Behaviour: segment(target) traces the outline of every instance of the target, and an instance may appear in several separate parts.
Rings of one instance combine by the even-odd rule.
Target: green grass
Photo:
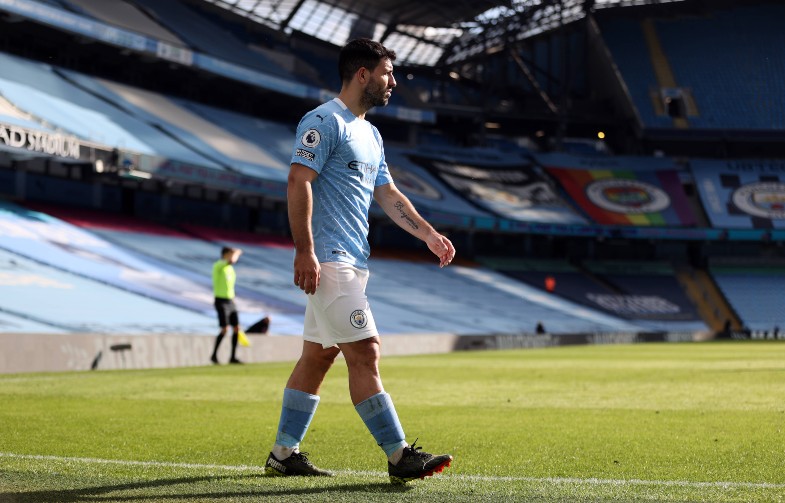
[[[452,453],[456,460],[444,474],[398,488],[388,484],[386,461],[349,402],[345,365],[337,364],[324,384],[321,404],[303,446],[317,465],[339,473],[331,479],[264,478],[261,467],[275,436],[283,387],[292,363],[131,371],[114,371],[0,376],[0,502],[275,501],[436,501],[633,502],[637,501],[784,502],[785,493],[785,344],[771,341],[745,342],[566,347],[535,350],[474,352],[383,359],[382,373],[387,391],[391,393],[410,441],[417,437],[427,451]]]

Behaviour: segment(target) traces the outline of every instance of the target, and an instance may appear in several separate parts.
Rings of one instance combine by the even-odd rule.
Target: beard
[[[383,86],[375,84],[371,84],[364,89],[361,102],[366,109],[378,106],[387,106],[389,98],[386,96],[387,88]]]

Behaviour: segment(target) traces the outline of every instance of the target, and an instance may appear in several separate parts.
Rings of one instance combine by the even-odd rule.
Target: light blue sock
[[[363,401],[355,406],[356,410],[379,445],[389,457],[399,449],[406,446],[404,433],[390,395],[385,392],[381,392]]]
[[[320,398],[321,397],[285,387],[281,415],[275,444],[290,448],[296,448],[304,437],[315,413]]]

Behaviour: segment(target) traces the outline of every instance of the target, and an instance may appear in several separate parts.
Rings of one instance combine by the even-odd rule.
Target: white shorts
[[[377,336],[378,333],[365,291],[369,276],[368,269],[360,269],[343,262],[320,263],[321,268],[320,283],[313,295],[309,295],[305,313],[304,340],[321,344],[325,349],[341,343],[347,343]]]

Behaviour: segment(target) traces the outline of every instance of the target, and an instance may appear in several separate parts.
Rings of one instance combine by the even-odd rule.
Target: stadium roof
[[[352,38],[369,37],[381,41],[398,53],[399,63],[430,66],[457,62],[505,43],[530,36],[582,18],[590,9],[596,9],[676,2],[684,0],[397,0],[203,0],[242,15],[272,28],[287,32],[298,31],[340,46]]]

